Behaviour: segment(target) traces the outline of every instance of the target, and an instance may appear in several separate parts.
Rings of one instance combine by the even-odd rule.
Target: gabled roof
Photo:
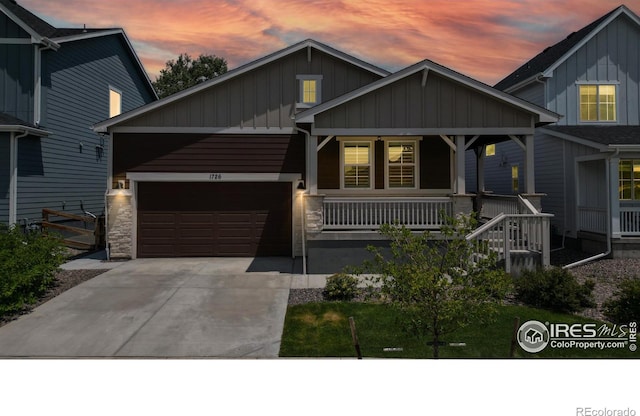
[[[541,131],[559,138],[582,143],[604,151],[607,147],[626,146],[636,146],[640,149],[640,126],[613,125],[581,126],[561,126],[554,125],[550,126],[545,126]]]
[[[140,72],[153,96],[157,99],[157,95],[145,69],[123,29],[119,28],[56,28],[21,6],[14,0],[0,0],[0,10],[10,17],[13,21],[24,29],[33,38],[35,42],[49,45],[55,50],[60,49],[60,43],[82,40],[103,36],[117,35],[121,35],[125,41],[131,55],[138,65]]]
[[[424,60],[379,80],[346,94],[302,112],[296,114],[296,121],[305,123],[312,122],[315,115],[340,105],[347,102],[421,71],[425,71],[425,76],[428,77],[428,73],[432,71],[445,77],[483,93],[532,113],[539,115],[539,123],[543,124],[556,122],[560,119],[559,115],[529,102],[493,88],[488,85],[455,71],[429,60]]]
[[[93,126],[94,131],[100,132],[104,132],[110,127],[143,114],[157,109],[174,102],[227,81],[238,76],[297,52],[308,48],[312,48],[330,55],[373,73],[383,77],[388,76],[390,72],[361,60],[324,44],[311,39],[308,39],[231,70],[226,73],[155,102],[140,107],[136,109],[99,123]]]
[[[564,39],[554,45],[547,48],[496,84],[495,88],[509,92],[528,84],[539,77],[549,77],[555,69],[584,45],[605,27],[623,13],[640,26],[640,18],[624,5],[622,5],[577,31],[570,34]]]

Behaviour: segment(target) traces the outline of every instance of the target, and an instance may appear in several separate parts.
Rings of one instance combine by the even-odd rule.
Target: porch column
[[[609,202],[610,218],[611,236],[614,238],[621,238],[620,221],[620,207],[619,184],[619,167],[620,157],[613,157],[607,160],[608,166],[607,165],[608,173],[607,177],[608,179]]]
[[[318,191],[317,183],[318,161],[318,147],[317,136],[307,135],[307,142],[306,149],[307,147],[306,168],[306,188],[309,192],[310,195],[317,195],[317,189]]]
[[[534,162],[535,164],[534,153],[534,135],[525,135],[525,174],[526,178],[525,189],[525,194],[531,195],[535,194],[535,169]]]
[[[465,136],[461,135],[456,136],[456,170],[457,174],[456,181],[456,193],[460,195],[466,195],[466,184],[465,157]]]
[[[18,142],[15,132],[10,132],[10,172],[9,195],[9,215],[8,220],[9,226],[15,225],[17,222],[17,195],[18,165],[17,161],[18,151]]]

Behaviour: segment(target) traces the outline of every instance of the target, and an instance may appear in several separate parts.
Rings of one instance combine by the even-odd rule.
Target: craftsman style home
[[[150,102],[157,98],[146,74],[122,29],[73,29],[55,28],[11,0],[0,0],[0,224],[23,224],[40,221],[44,207],[77,214],[88,212],[98,215],[104,212],[108,143],[93,132],[91,126],[101,120]]]
[[[546,194],[541,203],[545,211],[553,214],[552,227],[555,234],[578,242],[584,250],[620,257],[637,256],[640,242],[640,18],[625,6],[621,6],[543,51],[497,84],[496,88],[525,99],[563,116],[557,124],[538,128],[535,134],[535,190]],[[522,192],[522,177],[528,181],[529,171],[523,171],[524,152],[514,143],[501,143],[484,151],[482,164],[485,172],[484,181],[478,181],[477,190],[486,195],[487,189],[501,195]],[[475,164],[469,163],[469,171],[473,176]],[[475,178],[471,177],[472,187],[475,191]],[[476,158],[469,156],[472,163]],[[501,199],[494,195],[486,196]]]
[[[415,230],[438,229],[442,220],[440,214],[472,213],[475,199],[466,191],[465,150],[511,139],[523,144],[529,163],[525,168],[533,179],[534,128],[559,121],[554,113],[427,60],[392,74],[314,40],[306,40],[264,57],[197,86],[94,125],[110,144],[107,235],[111,257],[240,256],[301,256],[308,260],[309,272],[324,272],[339,269],[343,257],[354,255],[343,247],[363,247],[376,238],[380,224],[397,221]],[[512,244],[540,244],[525,248],[540,255],[543,243],[532,236],[543,235],[545,216],[539,213],[534,180],[526,181],[525,191],[531,198],[519,201],[531,216],[501,252],[518,249]]]

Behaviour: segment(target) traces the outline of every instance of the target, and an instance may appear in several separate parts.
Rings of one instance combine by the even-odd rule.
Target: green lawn
[[[348,317],[354,317],[361,350],[364,357],[394,358],[431,358],[433,347],[422,344],[412,336],[404,332],[399,325],[396,313],[387,305],[351,302],[324,302],[292,306],[287,310],[280,353],[280,357],[352,357],[356,355],[352,340]],[[585,323],[594,321],[571,315],[560,314],[521,306],[502,306],[496,321],[490,325],[471,325],[457,332],[443,337],[448,344],[440,348],[440,358],[509,358],[514,318],[519,317],[521,323],[531,320],[556,323]],[[542,352],[534,354],[528,353],[517,347],[516,357],[539,358],[638,358],[640,352],[632,352],[628,349],[587,350],[571,349],[553,349],[548,346]],[[448,343],[465,343],[467,346],[449,346]],[[384,351],[385,348],[401,348],[402,351]]]

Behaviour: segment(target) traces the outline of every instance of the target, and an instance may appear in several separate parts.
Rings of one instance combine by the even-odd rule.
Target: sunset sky
[[[230,69],[305,39],[312,38],[393,72],[423,59],[429,59],[492,85],[539,52],[620,5],[620,0],[466,0],[135,0],[17,0],[21,5],[57,27],[123,27],[153,81],[167,61],[184,52],[192,55],[213,54],[227,59]],[[640,0],[628,0],[625,4],[636,13],[640,13]]]

